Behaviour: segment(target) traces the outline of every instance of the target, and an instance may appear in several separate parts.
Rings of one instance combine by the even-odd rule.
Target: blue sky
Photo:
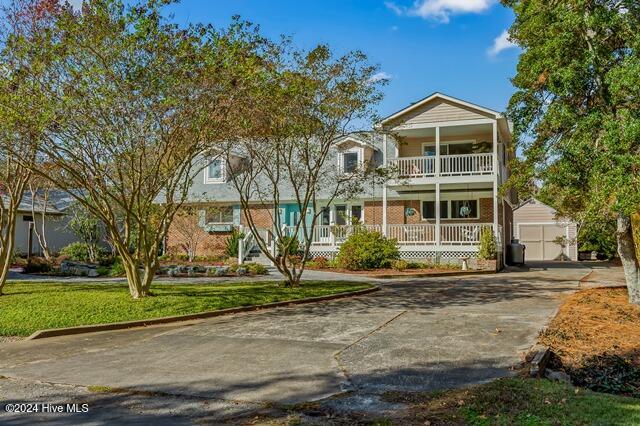
[[[380,65],[382,71],[391,78],[385,90],[385,97],[378,109],[380,116],[386,116],[437,90],[503,112],[513,90],[509,78],[514,75],[519,51],[500,37],[513,21],[513,13],[494,0],[218,0],[182,0],[180,4],[171,7],[177,21],[207,22],[219,26],[227,25],[234,14],[260,25],[266,35],[276,37],[281,34],[291,35],[298,47],[310,48],[319,43],[329,43],[338,53],[357,48],[367,53],[371,61]]]

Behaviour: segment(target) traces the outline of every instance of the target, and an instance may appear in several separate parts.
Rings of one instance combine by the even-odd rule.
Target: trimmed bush
[[[326,269],[330,267],[330,263],[328,259],[326,257],[322,256],[317,256],[319,257],[315,257],[310,263],[310,266],[320,269]]]
[[[399,271],[403,271],[407,269],[409,269],[409,265],[407,261],[400,259],[391,262],[391,267],[396,270]]]
[[[492,229],[486,227],[482,232],[480,240],[480,245],[478,254],[478,258],[482,260],[492,260],[496,259],[497,255],[496,239]]]
[[[109,272],[109,276],[114,277],[119,277],[127,275],[123,265],[123,264],[120,258],[121,257],[116,257],[111,267]]]
[[[52,264],[44,258],[38,257],[32,257],[27,260],[26,264],[23,268],[23,273],[39,273],[50,272],[52,269]]]
[[[261,264],[255,263],[246,263],[244,265],[250,274],[260,275],[264,275],[268,273],[267,267]]]
[[[90,258],[90,252],[88,244],[81,242],[75,242],[68,245],[61,249],[60,254],[70,260],[73,261],[87,262]]]
[[[345,242],[340,246],[340,250],[336,259],[338,266],[350,270],[365,270],[389,267],[392,261],[400,258],[399,251],[396,239],[386,239],[380,232],[370,231],[362,229],[349,236]]]

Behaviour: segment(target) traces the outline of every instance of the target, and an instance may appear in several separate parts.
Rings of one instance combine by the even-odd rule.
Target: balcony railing
[[[493,173],[493,153],[481,153],[479,154],[443,155],[440,158],[440,176],[484,175]],[[419,157],[403,157],[391,160],[388,163],[391,168],[394,168],[399,178],[432,177],[436,175],[435,164],[435,157],[431,156],[423,156]]]

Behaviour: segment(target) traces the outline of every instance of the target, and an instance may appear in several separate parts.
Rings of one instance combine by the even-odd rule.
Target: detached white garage
[[[513,213],[514,235],[526,247],[525,260],[578,260],[577,239],[577,227],[575,223],[555,217],[557,212],[549,206],[535,199],[530,199],[516,208]],[[558,238],[564,236],[567,246],[563,249],[562,244],[558,244]]]

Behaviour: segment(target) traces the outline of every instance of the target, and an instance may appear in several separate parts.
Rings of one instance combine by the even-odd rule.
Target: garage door
[[[566,235],[566,226],[550,225],[539,225],[519,224],[519,230],[520,242],[526,246],[526,260],[562,260],[562,249],[560,245],[554,242],[557,237]]]

